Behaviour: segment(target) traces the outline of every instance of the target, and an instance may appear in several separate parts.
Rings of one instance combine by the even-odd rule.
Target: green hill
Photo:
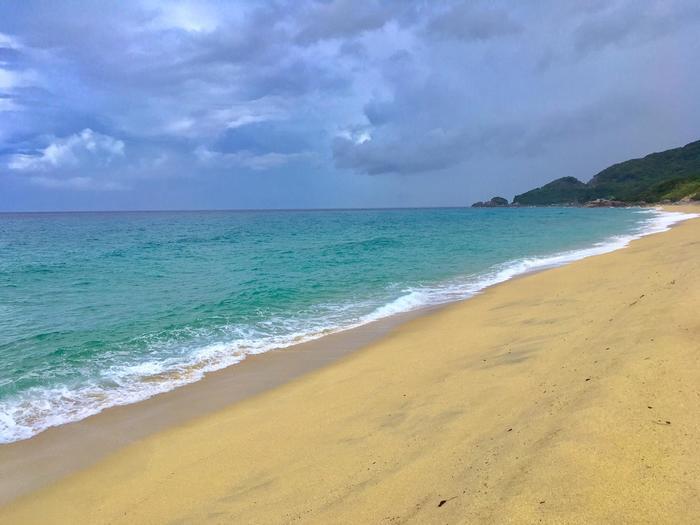
[[[573,177],[560,178],[541,187],[516,196],[512,201],[521,205],[541,205],[579,203],[599,198],[632,202],[657,202],[665,199],[676,200],[692,194],[700,200],[700,140],[682,147],[651,154],[639,159],[634,159],[613,165],[596,174],[588,183],[584,183]]]
[[[512,202],[531,206],[552,204],[557,203],[580,203],[588,200],[589,189],[586,184],[573,177],[565,177],[555,180],[539,188],[532,190],[520,195],[516,195]]]

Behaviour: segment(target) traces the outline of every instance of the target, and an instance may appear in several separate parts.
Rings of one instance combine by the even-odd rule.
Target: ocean
[[[84,418],[112,406],[133,403],[202,378],[208,372],[234,365],[250,355],[286,347],[403,312],[466,298],[517,275],[617,249],[643,234],[664,230],[682,216],[646,209],[525,208],[521,209],[411,209],[389,210],[154,212],[25,214],[0,214],[0,444],[26,439],[49,427]]]

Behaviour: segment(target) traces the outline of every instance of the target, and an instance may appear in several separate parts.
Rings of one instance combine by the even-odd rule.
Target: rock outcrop
[[[472,207],[508,207],[509,205],[508,200],[502,197],[495,196],[488,201],[479,201],[472,204]]]

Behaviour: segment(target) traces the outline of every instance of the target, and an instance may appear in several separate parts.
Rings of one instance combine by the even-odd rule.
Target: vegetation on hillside
[[[539,188],[532,190],[520,195],[516,195],[513,202],[518,204],[532,206],[553,204],[554,203],[581,203],[587,201],[590,192],[588,186],[584,183],[573,177],[565,177],[555,180]]]
[[[643,158],[631,160],[610,166],[596,175],[586,184],[573,177],[560,178],[541,187],[516,196],[512,202],[524,205],[575,204],[599,198],[629,202],[656,202],[667,199],[677,200],[690,195],[700,200],[700,140],[686,146],[648,155]]]

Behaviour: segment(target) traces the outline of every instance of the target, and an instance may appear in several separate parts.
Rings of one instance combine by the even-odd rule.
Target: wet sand
[[[114,407],[80,421],[51,428],[27,440],[0,445],[0,506],[24,494],[38,489],[67,475],[92,464],[122,447],[160,431],[225,408],[235,403],[276,387],[302,375],[327,365],[379,339],[404,322],[438,308],[432,308],[395,316],[294,346],[247,357],[244,361],[232,367],[208,374],[202,380],[156,396],[138,403]]]
[[[700,518],[700,465],[696,458],[700,440],[700,296],[700,219],[685,222],[668,232],[643,238],[625,249],[518,279],[492,288],[480,296],[409,321],[359,350],[285,378],[282,385],[209,404],[205,391],[198,402],[194,385],[153,399],[152,405],[172,403],[183,418],[164,419],[161,431],[120,437],[119,428],[149,426],[135,415],[139,405],[114,410],[74,425],[73,443],[81,441],[80,424],[122,416],[121,422],[103,431],[102,441],[116,440],[118,449],[93,465],[45,486],[0,508],[1,523],[163,523],[167,522],[274,523],[535,523],[688,523]],[[28,441],[49,439],[71,424]],[[206,405],[212,413],[192,419]],[[9,463],[0,454],[2,469]]]

